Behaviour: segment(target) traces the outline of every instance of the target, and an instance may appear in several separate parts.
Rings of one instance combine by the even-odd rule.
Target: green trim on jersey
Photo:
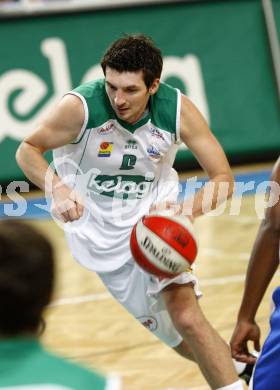
[[[100,79],[79,86],[73,90],[85,98],[88,107],[89,115],[88,122],[86,128],[95,128],[100,126],[111,119],[117,120],[123,127],[133,133],[137,129],[145,124],[146,124],[150,119],[153,125],[176,136],[176,123],[177,107],[178,91],[172,87],[164,83],[160,83],[160,86],[156,94],[151,96],[149,104],[149,114],[134,124],[129,124],[117,117],[111,105],[105,89],[105,79]]]
[[[116,116],[115,117],[115,118],[122,126],[123,127],[128,130],[132,133],[142,126],[146,124],[150,119],[150,112],[148,112],[147,115],[139,120],[139,121],[134,124],[130,124],[122,120]]]
[[[46,351],[36,339],[20,338],[21,339],[0,340],[0,387],[10,387],[34,385],[41,386],[50,384],[60,386],[71,389],[80,390],[102,390],[106,389],[107,379],[101,375],[80,366],[67,361]]]
[[[151,120],[153,124],[157,127],[170,133],[176,135],[176,130],[177,108],[177,103],[178,95],[179,91],[165,83],[161,83],[158,92],[154,95],[151,96],[151,100],[150,104],[151,110]]]
[[[110,102],[105,89],[105,79],[100,79],[95,81],[86,83],[79,86],[72,91],[77,92],[85,98],[88,108],[89,117],[88,118],[88,123],[86,128],[94,128],[100,126],[106,122],[110,119],[115,119],[115,115],[114,111],[111,106]]]

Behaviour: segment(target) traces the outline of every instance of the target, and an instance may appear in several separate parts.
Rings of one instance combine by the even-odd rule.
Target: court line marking
[[[76,304],[88,302],[97,301],[101,301],[106,300],[110,298],[113,298],[110,293],[106,292],[101,292],[103,293],[98,293],[87,295],[74,297],[68,298],[62,298],[54,301],[49,304],[48,307],[60,306],[63,305]]]
[[[54,301],[48,306],[51,307],[65,305],[76,304],[95,301],[101,301],[113,298],[111,294],[107,292],[103,292],[101,293],[97,293],[88,295],[66,298],[62,298]],[[245,279],[245,275],[243,274],[241,275],[233,275],[225,277],[207,279],[203,279],[199,281],[199,285],[204,286],[221,285],[229,283],[241,282]]]
[[[203,256],[229,258],[230,256],[230,258],[234,257],[235,260],[249,260],[250,254],[249,252],[243,252],[233,253],[235,252],[229,253],[222,250],[210,248],[200,248],[199,252],[199,256]]]
[[[80,296],[65,298],[58,299],[50,303],[47,307],[54,307],[66,305],[70,305],[98,301],[103,301],[109,299],[113,299],[112,295],[108,292],[102,292],[98,293]],[[234,283],[243,282],[245,279],[245,274],[238,275],[232,275],[223,277],[204,279],[199,280],[199,285],[206,287],[218,285],[224,285],[230,283]],[[276,276],[280,276],[280,270],[274,275]]]
[[[66,305],[84,303],[89,302],[106,300],[112,298],[111,294],[107,292],[101,292],[103,293],[98,293],[87,295],[68,298],[62,298],[54,301],[48,306],[50,307]],[[251,253],[242,252],[234,254],[235,253],[229,254],[226,252],[220,250],[208,248],[201,248],[201,255],[204,256],[227,257],[233,257],[237,260],[248,260]],[[245,275],[233,275],[225,277],[206,279],[202,279],[198,281],[201,286],[222,285],[230,282],[240,282],[245,279]]]

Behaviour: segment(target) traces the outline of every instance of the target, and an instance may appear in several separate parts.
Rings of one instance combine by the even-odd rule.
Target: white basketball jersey
[[[131,256],[129,245],[130,234],[133,226],[143,215],[148,213],[151,205],[167,199],[176,200],[178,189],[178,177],[172,167],[179,142],[181,95],[179,91],[161,82],[158,92],[150,98],[148,114],[133,125],[125,123],[117,117],[112,108],[105,90],[104,79],[82,85],[70,92],[80,98],[84,105],[85,117],[84,124],[76,141],[54,151],[54,160],[57,173],[62,179],[83,196],[85,204],[85,212],[80,221],[66,224],[66,236],[73,255],[81,264],[90,269],[99,272],[113,271],[123,265]]]

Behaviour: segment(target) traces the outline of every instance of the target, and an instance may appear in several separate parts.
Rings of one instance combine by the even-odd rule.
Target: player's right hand
[[[81,198],[78,193],[73,190],[65,184],[59,183],[53,189],[52,195],[52,199],[51,212],[54,217],[64,222],[71,222],[79,219],[83,214],[84,210],[84,206]]]
[[[257,351],[260,351],[260,329],[258,325],[254,322],[244,321],[239,321],[236,325],[230,343],[232,355],[236,360],[246,363],[253,364],[256,362],[256,357],[252,356],[249,350],[248,346],[248,342],[252,341],[254,345],[254,349]]]

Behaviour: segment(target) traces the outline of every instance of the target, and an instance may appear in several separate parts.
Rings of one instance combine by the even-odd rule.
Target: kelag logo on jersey
[[[149,192],[154,180],[154,176],[146,174],[146,176],[138,175],[116,175],[112,176],[108,175],[96,175],[95,173],[91,173],[88,180],[87,185],[87,190],[96,194],[104,195],[106,196],[124,199],[142,199]]]
[[[113,142],[102,142],[99,147],[98,157],[110,157],[112,150],[113,146]]]

